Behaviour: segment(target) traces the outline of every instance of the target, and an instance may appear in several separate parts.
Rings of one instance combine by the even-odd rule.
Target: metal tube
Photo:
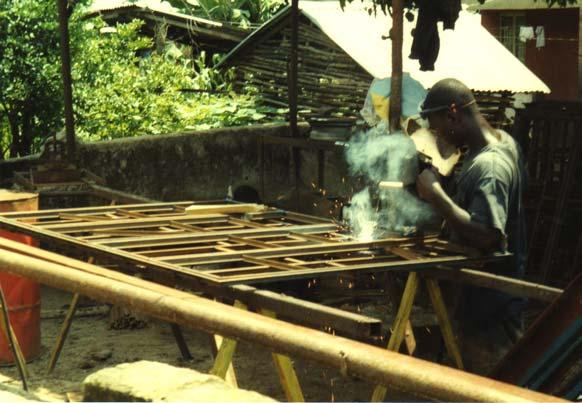
[[[63,84],[65,122],[66,134],[67,156],[68,160],[74,162],[76,148],[75,139],[73,107],[72,89],[71,66],[69,43],[68,17],[67,6],[67,0],[57,0],[58,4],[60,36],[60,47],[62,63],[61,69]]]
[[[536,401],[563,401],[552,396],[542,394],[386,350],[291,324],[245,311],[186,293],[160,286],[148,289],[130,283],[140,280],[115,272],[115,280],[108,270],[93,265],[93,274],[9,251],[19,249],[26,253],[28,246],[0,239],[0,246],[4,249],[0,255],[0,265],[6,272],[30,278],[53,287],[79,293],[95,299],[124,306],[161,320],[262,345],[277,352],[314,361],[327,366],[339,369],[343,374],[352,374],[414,395],[431,399],[453,401],[504,401],[513,402]]]

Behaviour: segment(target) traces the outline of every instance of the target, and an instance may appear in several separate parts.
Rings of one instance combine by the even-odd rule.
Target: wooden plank
[[[464,268],[453,268],[441,266],[436,266],[424,273],[432,277],[449,280],[482,287],[494,289],[516,296],[548,302],[551,302],[561,295],[563,290],[557,288],[504,276],[497,275],[477,270]]]
[[[231,362],[227,370],[224,380],[230,385],[238,389],[238,383],[235,371],[233,366]],[[212,352],[214,358],[216,359],[217,353],[223,342],[224,338],[220,335],[214,334],[215,335],[210,335],[210,339]]]
[[[463,370],[464,367],[460,351],[453,330],[440,288],[437,281],[435,279],[425,278],[425,281],[431,301],[439,322],[439,326],[441,330],[447,351],[459,369]]]
[[[405,335],[405,333],[416,294],[419,285],[418,276],[415,272],[411,272],[408,276],[401,302],[395,319],[391,329],[392,333],[387,346],[387,350],[398,351]],[[387,391],[386,386],[382,385],[377,385],[374,390],[371,399],[372,402],[383,402]]]
[[[213,205],[194,205],[190,206],[185,209],[185,214],[190,215],[198,215],[221,214],[243,214],[253,212],[261,212],[269,209],[267,206],[258,204],[250,203],[252,204],[235,204]]]
[[[218,376],[224,380],[231,364],[236,348],[237,344],[236,340],[227,338],[223,338],[219,348],[212,368],[210,371],[211,374]],[[247,309],[246,305],[236,300],[234,306],[241,309],[245,310]]]
[[[299,381],[292,362],[288,356],[276,353],[271,353],[278,373],[280,381],[288,402],[303,402],[305,401]],[[276,315],[275,312],[265,309],[260,309],[258,313],[271,318],[276,319]]]

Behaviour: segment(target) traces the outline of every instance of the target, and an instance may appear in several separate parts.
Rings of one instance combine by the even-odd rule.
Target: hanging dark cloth
[[[420,64],[420,70],[425,71],[432,71],[440,49],[440,42],[437,25],[437,22],[442,21],[444,29],[454,29],[455,23],[461,9],[461,0],[415,0],[419,10],[416,26],[413,35],[413,42],[409,58],[419,60]]]

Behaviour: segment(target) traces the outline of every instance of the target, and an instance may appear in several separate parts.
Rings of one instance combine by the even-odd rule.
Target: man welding
[[[509,251],[514,255],[508,264],[486,266],[484,270],[507,276],[519,277],[523,275],[526,257],[526,239],[522,193],[525,182],[524,168],[519,148],[515,141],[504,131],[493,129],[480,112],[473,95],[468,87],[456,79],[445,79],[438,82],[430,89],[422,106],[421,117],[428,119],[430,130],[455,146],[468,148],[460,171],[454,181],[454,188],[447,193],[442,187],[438,176],[433,170],[425,169],[417,178],[417,191],[420,197],[429,202],[444,219],[451,240],[486,252]],[[482,374],[488,373],[522,333],[521,312],[524,301],[494,290],[464,286],[456,314],[460,327],[461,350],[468,370]]]

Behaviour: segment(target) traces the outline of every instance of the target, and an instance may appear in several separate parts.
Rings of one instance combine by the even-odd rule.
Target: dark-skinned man
[[[461,170],[455,177],[453,189],[447,193],[441,185],[437,174],[430,170],[424,170],[417,179],[417,190],[420,197],[429,202],[444,219],[451,240],[487,252],[508,251],[514,254],[509,263],[486,266],[485,270],[507,276],[519,277],[523,275],[526,255],[524,214],[521,197],[525,181],[524,170],[519,148],[513,139],[505,132],[493,129],[480,112],[472,92],[460,81],[453,79],[444,79],[435,84],[428,93],[422,107],[421,116],[428,120],[430,129],[450,143],[458,147],[467,147]],[[466,286],[462,290],[455,316],[458,321],[463,356],[468,370],[482,374],[488,373],[521,334],[521,312],[524,301],[493,290]]]

